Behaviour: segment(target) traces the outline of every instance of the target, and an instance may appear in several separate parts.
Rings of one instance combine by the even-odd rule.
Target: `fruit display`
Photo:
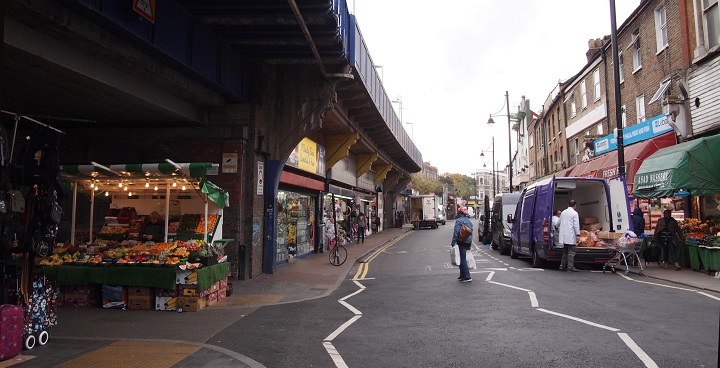
[[[64,245],[60,243],[55,249],[55,254],[39,259],[37,263],[42,266],[80,265],[94,266],[99,265],[134,266],[139,265],[177,267],[186,263],[192,255],[197,259],[214,256],[221,254],[221,250],[201,240],[191,240],[166,243],[136,243],[132,241],[116,242],[97,242],[90,245],[77,247],[71,244]]]
[[[204,218],[204,215],[200,214],[184,214],[181,219],[177,228],[177,233],[194,234],[204,234],[206,229]],[[212,233],[215,229],[218,219],[218,215],[210,214],[208,217],[208,221],[207,232]]]

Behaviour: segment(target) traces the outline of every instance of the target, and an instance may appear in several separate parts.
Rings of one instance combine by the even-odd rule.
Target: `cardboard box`
[[[624,233],[616,232],[599,231],[597,234],[598,238],[603,239],[616,240],[622,238],[624,235]]]
[[[127,289],[122,286],[102,285],[102,304],[103,308],[110,309],[121,309],[126,307],[128,299]]]
[[[101,292],[101,288],[100,285],[86,285],[84,286],[63,286],[62,289],[63,292],[69,294],[97,294]]]
[[[155,288],[155,297],[177,297],[178,295],[178,288],[171,289],[167,289]]]
[[[128,286],[128,296],[153,296],[153,292],[152,288],[148,287]]]
[[[585,224],[581,225],[581,229],[584,230],[590,231],[601,230],[602,228],[602,224],[598,223],[594,223],[590,224]]]
[[[178,305],[182,307],[183,312],[198,312],[206,307],[206,297],[178,297]]]
[[[228,290],[224,289],[222,289],[217,292],[218,296],[218,302],[220,302],[227,298],[226,291]]]
[[[198,285],[194,284],[182,284],[178,286],[178,296],[186,297],[195,297],[199,296],[198,287]]]
[[[63,307],[66,308],[83,308],[98,307],[100,304],[100,296],[93,294],[69,294],[65,293]]]
[[[135,310],[149,310],[153,307],[154,297],[152,296],[130,296],[128,303],[128,309]]]
[[[206,297],[207,302],[207,306],[211,306],[212,305],[217,304],[218,300],[218,292],[210,292]]]
[[[164,311],[174,311],[177,309],[178,301],[178,297],[155,297],[155,310]]]
[[[585,217],[581,219],[581,224],[583,225],[599,223],[598,218],[594,217]]]
[[[176,284],[197,284],[197,281],[198,275],[196,271],[177,271],[176,274]]]
[[[226,278],[219,280],[220,289],[227,289],[228,279]]]

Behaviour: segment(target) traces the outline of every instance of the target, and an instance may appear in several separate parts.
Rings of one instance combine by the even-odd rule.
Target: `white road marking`
[[[339,298],[339,302],[343,302],[344,300],[349,298],[353,296],[358,294],[364,290],[364,288],[362,289],[360,289],[340,299]]]
[[[324,342],[323,344],[326,350],[335,364],[336,367],[341,368],[348,368],[348,367],[340,355],[332,344],[332,343],[328,342]]]
[[[707,293],[698,291],[698,293],[705,296],[713,299],[718,300],[720,301],[720,297],[719,299],[718,297],[708,294]]]
[[[657,368],[658,366],[629,336],[628,334],[624,333],[618,333],[618,335],[625,343],[638,357],[644,363],[646,367],[651,368]]]
[[[526,292],[531,292],[531,290],[518,287],[511,285],[501,283],[493,281],[490,281],[491,283],[499,285],[519,290]]]
[[[486,270],[502,271],[507,271],[507,268],[486,268]]]
[[[342,300],[340,300],[339,303],[341,304],[351,311],[353,314],[358,315],[362,315],[362,313],[357,309],[348,303]]]
[[[539,307],[539,303],[535,293],[531,291],[528,292],[531,301],[531,305],[533,308],[537,308]]]
[[[583,323],[592,326],[608,330],[614,332],[620,331],[619,329],[603,325],[589,321],[579,318],[564,314],[548,310],[541,308],[537,308],[536,310],[550,314],[565,318]]]
[[[533,272],[538,271],[542,271],[544,272],[546,270],[539,268],[521,268],[523,269],[518,269],[518,271],[524,272],[528,271]]]
[[[344,323],[333,332],[324,339],[325,342],[330,342],[332,341],[341,333],[348,327],[354,323],[357,320],[363,316],[361,315],[356,315]]]

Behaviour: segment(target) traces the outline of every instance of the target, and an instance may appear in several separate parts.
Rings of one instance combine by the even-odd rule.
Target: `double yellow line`
[[[369,270],[369,266],[370,262],[376,258],[380,254],[406,236],[411,233],[408,232],[392,240],[386,244],[374,250],[365,260],[361,262],[355,275],[352,280],[361,280],[365,279]]]

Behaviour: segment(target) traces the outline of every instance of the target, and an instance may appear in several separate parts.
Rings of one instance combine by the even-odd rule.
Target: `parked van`
[[[501,255],[509,255],[511,250],[511,225],[508,221],[508,215],[514,215],[518,203],[520,198],[520,193],[502,193],[495,196],[492,209],[491,225],[491,245],[492,249],[499,250]]]
[[[555,248],[553,236],[555,229],[551,226],[553,211],[566,209],[571,198],[577,201],[576,209],[581,220],[592,218],[597,228],[604,231],[624,233],[631,228],[625,180],[613,180],[609,182],[601,178],[553,177],[534,183],[523,190],[512,221],[512,244],[510,252],[511,258],[522,256],[531,257],[533,267],[541,267],[545,261],[560,261],[562,256],[562,248]],[[600,247],[584,247],[578,246],[576,250],[575,263],[605,263],[613,257],[614,253],[611,249]]]

